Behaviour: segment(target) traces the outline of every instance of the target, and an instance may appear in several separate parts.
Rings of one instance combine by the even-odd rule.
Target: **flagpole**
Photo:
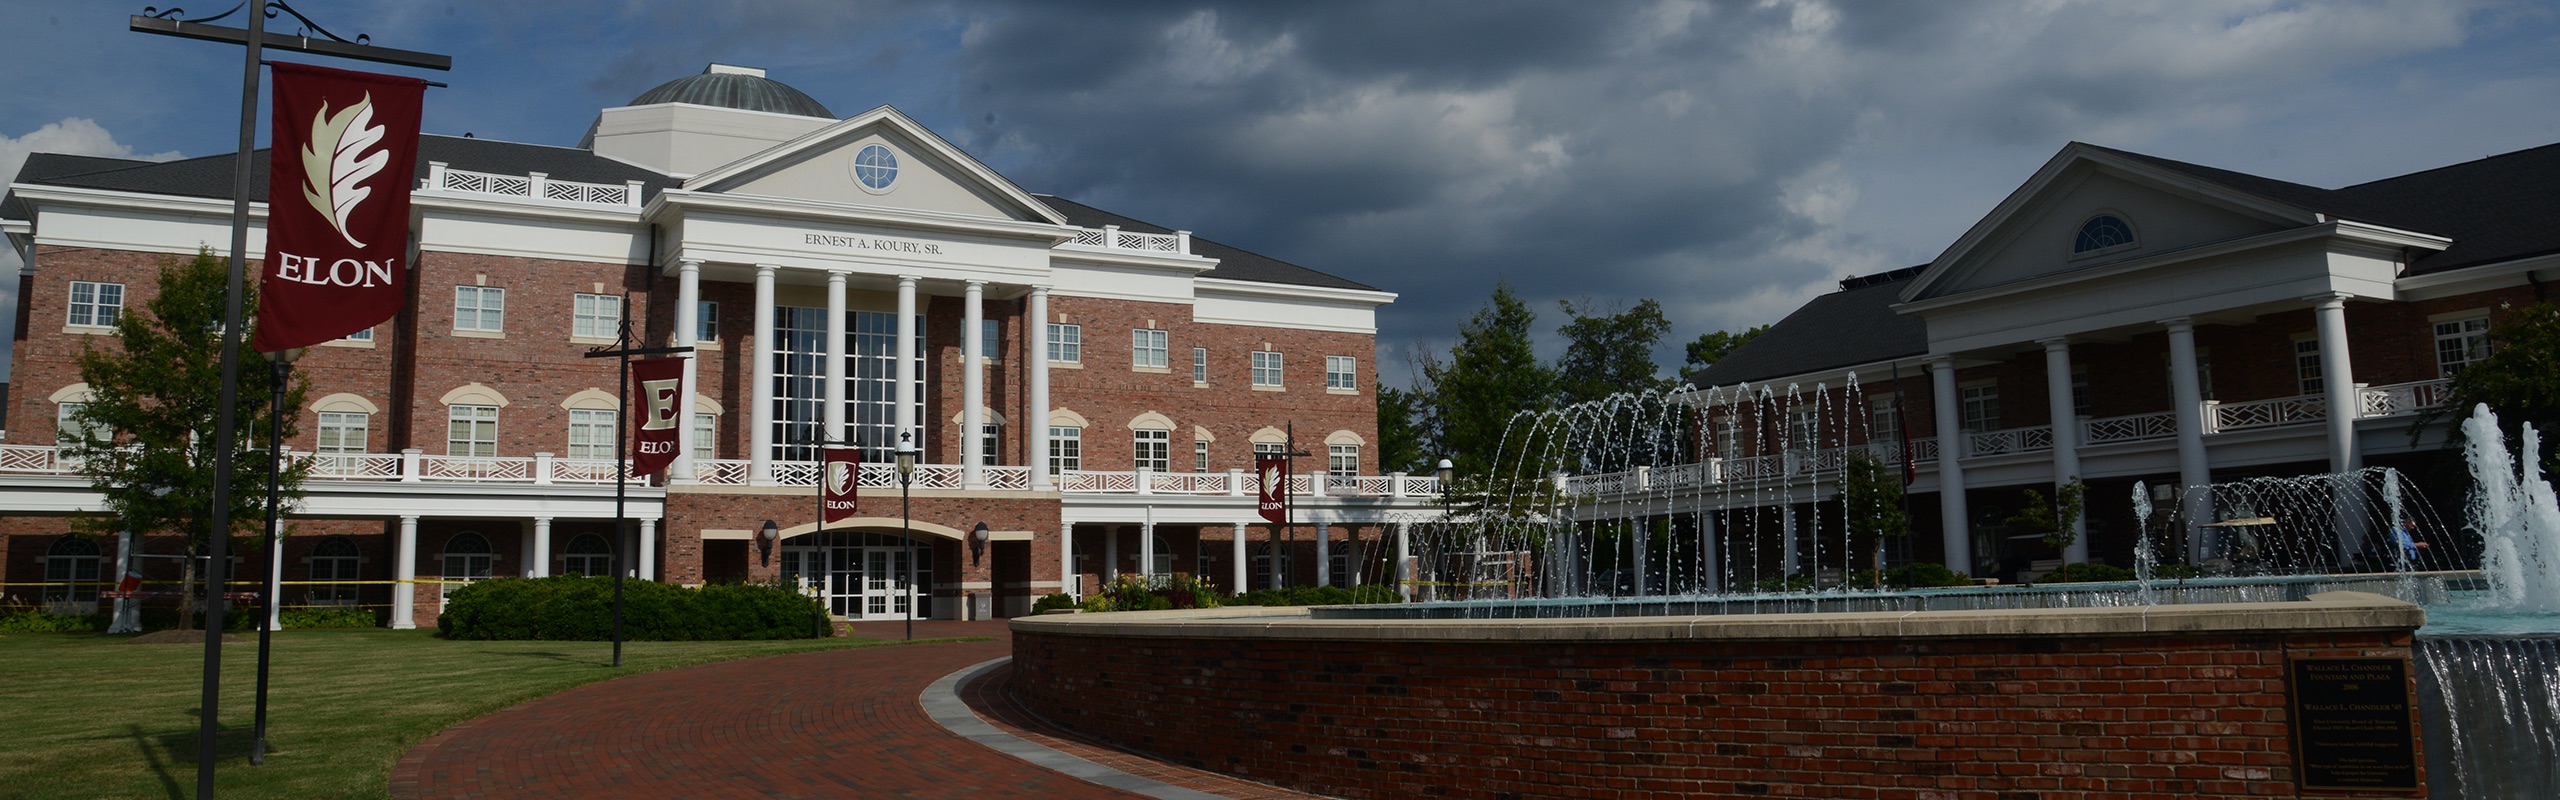
[[[626,553],[638,544],[631,541],[630,526],[626,508],[628,479],[632,464],[627,459],[626,444],[639,433],[645,415],[630,414],[628,400],[631,357],[637,355],[659,355],[689,353],[695,349],[691,346],[675,346],[650,348],[634,347],[629,298],[625,294],[620,305],[621,318],[615,341],[608,350],[604,345],[588,350],[584,358],[618,358],[614,460],[616,537],[614,543],[612,629],[612,667],[622,666],[624,623],[624,586]],[[678,391],[691,391],[691,387],[679,384]],[[690,424],[690,419],[679,424]]]

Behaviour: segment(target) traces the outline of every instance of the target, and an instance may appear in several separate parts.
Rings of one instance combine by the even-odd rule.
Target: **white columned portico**
[[[2349,296],[2341,292],[2309,298],[2316,303],[2315,316],[2327,416],[2329,469],[2337,474],[2361,469],[2361,459],[2353,426],[2361,406],[2352,371],[2344,305]]]
[[[773,485],[772,457],[773,435],[773,365],[776,332],[775,281],[777,266],[759,263],[755,268],[754,289],[754,343],[751,359],[749,484],[754,485]]]
[[[2077,449],[2080,425],[2073,397],[2069,339],[2061,337],[2038,340],[2044,348],[2050,418],[2050,433],[2054,492],[2058,495],[2064,485],[2079,478],[2080,470]],[[2088,559],[2088,545],[2082,515],[2057,522],[2070,528],[2072,543],[2063,549],[2065,563],[2085,563]]]
[[[892,436],[914,436],[913,446],[920,448],[924,445],[916,428],[916,350],[915,346],[918,276],[902,275],[897,277],[897,309],[895,347],[895,379],[893,416],[896,429]],[[880,446],[893,447],[898,443],[894,438]]]
[[[638,570],[636,577],[643,580],[654,580],[657,574],[656,569],[657,546],[656,527],[657,520],[648,518],[637,519],[638,557]]]
[[[1031,467],[1031,489],[1046,491],[1053,487],[1049,466],[1050,375],[1047,354],[1047,303],[1049,286],[1033,285],[1027,299],[1025,317],[1025,360],[1029,365],[1027,419],[1023,423],[1029,434],[1025,460]]]
[[[971,489],[984,488],[984,398],[983,313],[984,281],[970,280],[964,284],[964,304],[962,370],[962,421],[960,433],[963,487]]]
[[[1939,444],[1938,471],[1942,529],[1942,545],[1946,567],[1960,574],[1970,575],[1973,568],[1966,490],[1961,463],[1965,450],[1965,433],[1961,426],[1961,405],[1952,358],[1940,356],[1927,359],[1925,363],[1932,376],[1933,414]]]
[[[2189,492],[2190,487],[2202,487],[2210,482],[2210,469],[2204,437],[2205,423],[2200,374],[2192,320],[2184,316],[2163,321],[2168,337],[2173,409],[2176,415],[2179,480],[2178,496],[2182,499],[2183,516],[2189,526],[2184,533],[2188,553],[2199,553],[2208,493],[2200,490]]]
[[[536,578],[549,577],[549,571],[552,531],[552,517],[535,517],[532,521],[532,542],[527,575]]]
[[[840,271],[828,271],[827,276],[826,298],[827,306],[823,365],[826,383],[823,388],[822,435],[827,442],[844,442],[846,367],[846,343],[848,307],[847,296],[847,273]]]
[[[394,583],[392,587],[390,628],[401,630],[415,629],[416,562],[418,541],[417,531],[419,516],[400,516],[394,548]]]
[[[1155,576],[1153,565],[1157,554],[1154,546],[1155,536],[1155,525],[1151,520],[1142,523],[1139,529],[1140,558],[1138,568],[1138,572],[1142,579],[1152,580]]]
[[[1246,541],[1250,528],[1250,522],[1239,522],[1234,524],[1231,545],[1232,577],[1231,592],[1240,593],[1248,590],[1249,570],[1249,561]]]
[[[679,397],[678,451],[669,468],[669,482],[691,482],[697,479],[693,457],[697,446],[694,421],[696,413],[695,395],[699,390],[697,358],[689,349],[679,356],[684,359],[682,379],[684,388]],[[674,329],[671,344],[678,347],[693,347],[698,345],[700,293],[699,274],[702,261],[698,259],[679,259],[678,264],[678,282]]]

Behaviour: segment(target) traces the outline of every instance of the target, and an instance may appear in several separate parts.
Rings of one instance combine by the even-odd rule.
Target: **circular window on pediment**
[[[2099,214],[2085,221],[2076,235],[2072,251],[2075,256],[2102,251],[2109,251],[2130,247],[2135,241],[2133,230],[2123,218],[2115,214]]]
[[[884,145],[872,144],[862,148],[854,158],[852,170],[857,183],[864,191],[874,194],[884,194],[892,188],[897,178],[899,167],[898,159],[893,150]]]

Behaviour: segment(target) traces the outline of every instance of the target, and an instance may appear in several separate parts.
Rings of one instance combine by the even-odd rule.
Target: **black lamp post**
[[[766,519],[756,534],[756,543],[759,551],[761,564],[767,566],[771,565],[771,552],[778,542],[778,525],[774,520]]]
[[[1451,504],[1455,471],[1453,462],[1447,458],[1438,459],[1434,472],[1440,491],[1440,498],[1444,513],[1444,526],[1454,533],[1455,526]],[[1438,597],[1435,591],[1433,597]]]
[[[906,639],[911,641],[917,601],[914,583],[916,564],[911,509],[911,483],[917,460],[917,452],[912,440],[912,431],[901,432],[895,452],[895,461],[901,490],[902,510],[902,527],[908,553],[906,572],[908,597],[906,604]]]
[[[263,599],[265,621],[260,625],[253,730],[253,744],[250,755],[251,765],[262,765],[267,748],[266,735],[271,634],[279,620],[277,611],[282,559],[278,554],[280,515],[280,475],[285,469],[282,450],[283,407],[294,361],[306,353],[306,348],[291,348],[269,354],[270,371],[269,470],[266,501],[265,544],[270,561],[270,573]]]

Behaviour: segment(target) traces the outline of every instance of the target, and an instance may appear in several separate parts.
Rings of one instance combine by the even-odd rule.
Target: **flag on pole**
[[[857,510],[858,480],[861,461],[861,449],[851,446],[829,446],[823,448],[821,484],[822,498],[822,524],[833,523],[852,517]]]
[[[1286,523],[1286,499],[1288,495],[1287,460],[1285,456],[1269,454],[1257,454],[1255,461],[1257,475],[1259,479],[1258,510],[1263,518],[1275,524]]]
[[[631,399],[630,417],[633,422],[632,475],[649,475],[666,468],[678,456],[680,427],[681,399],[690,388],[684,386],[684,358],[657,358],[630,361],[631,378],[638,391]]]
[[[404,305],[411,193],[425,82],[418,79],[274,62],[271,160],[266,244],[253,346],[259,352],[273,352],[336,340],[389,319]]]

